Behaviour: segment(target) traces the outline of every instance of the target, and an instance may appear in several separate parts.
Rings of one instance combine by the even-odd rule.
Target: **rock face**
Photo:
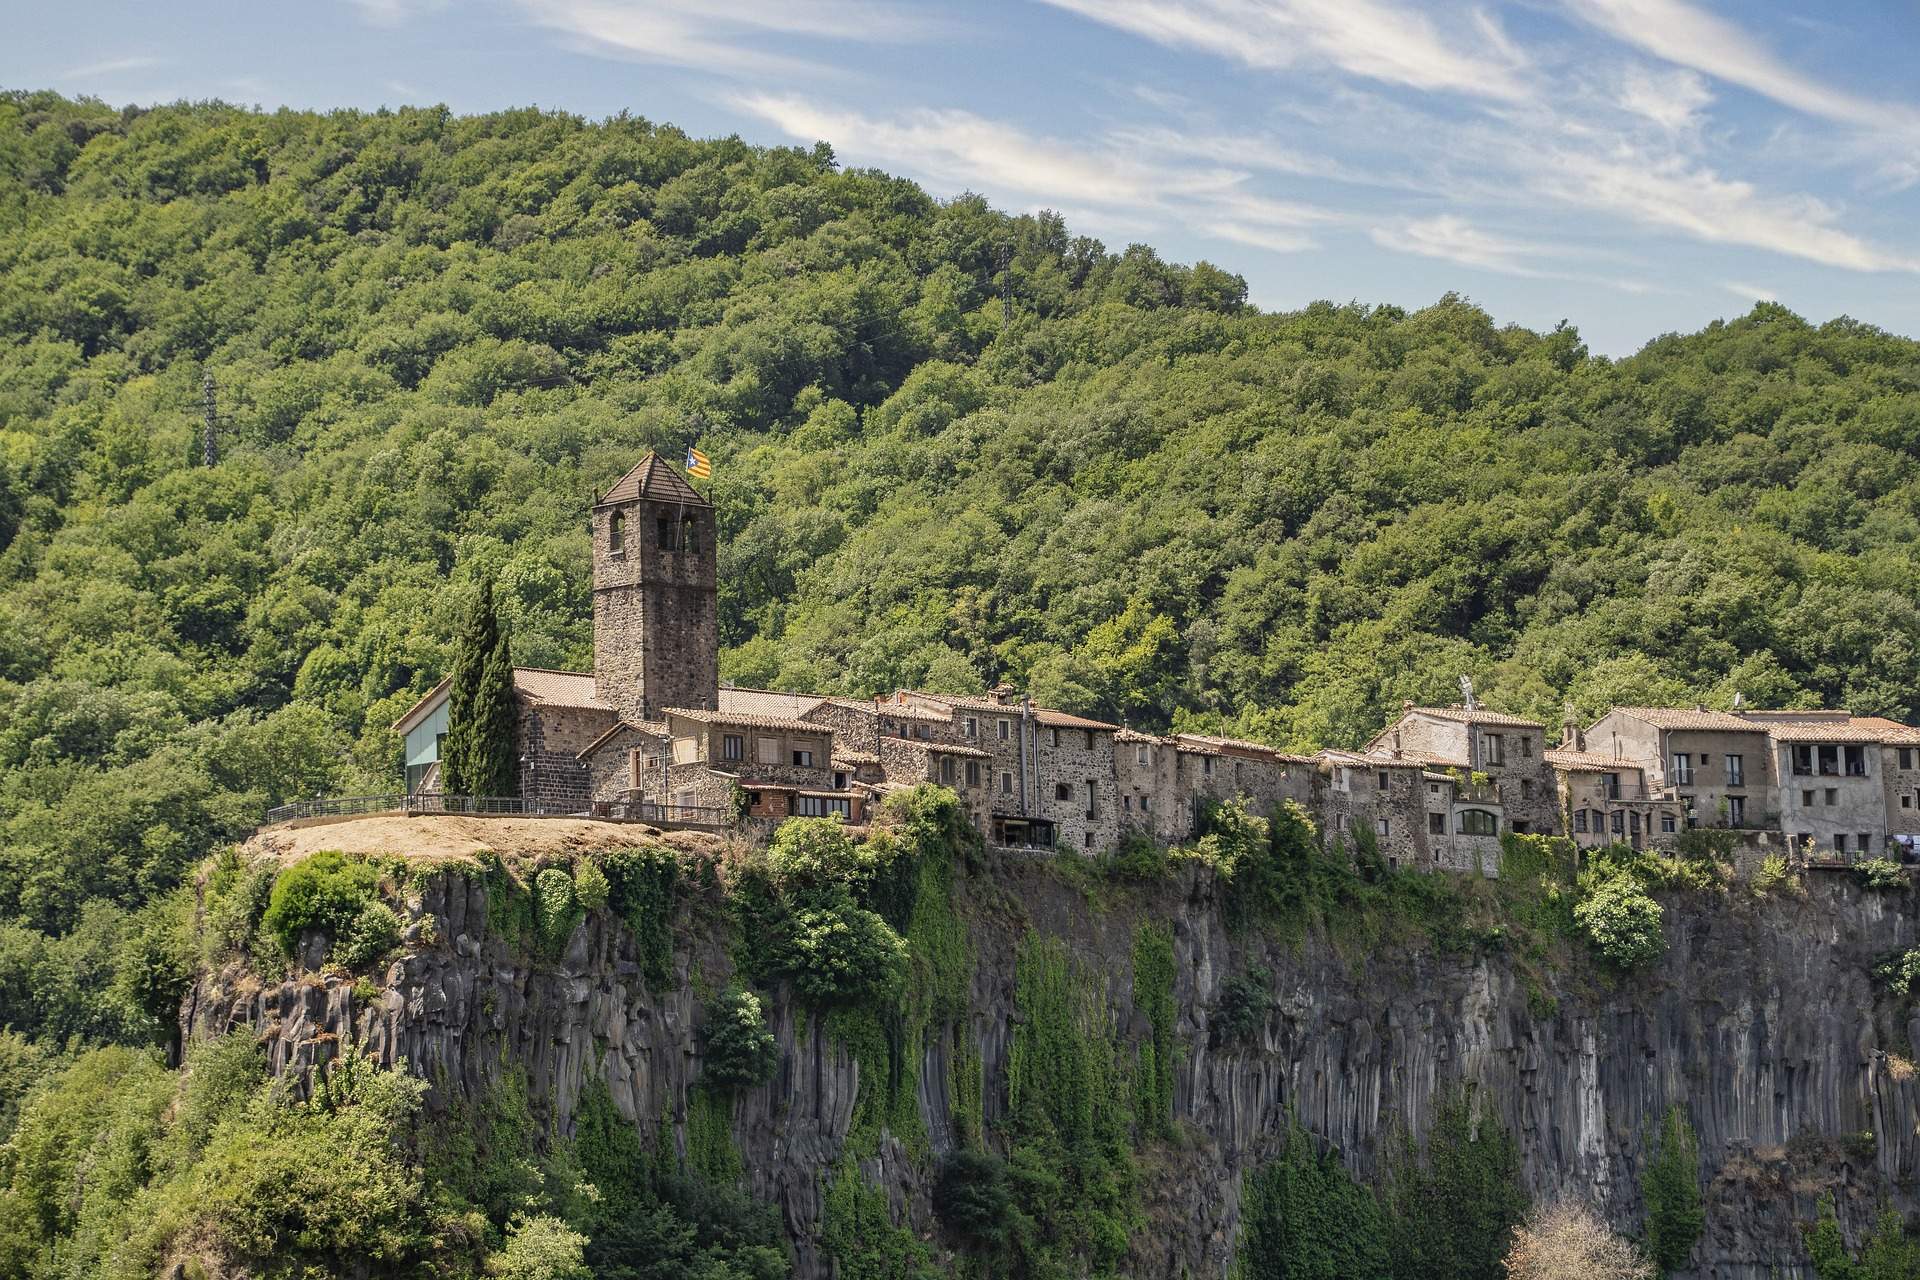
[[[1560,992],[1541,992],[1509,961],[1396,946],[1344,950],[1320,938],[1289,947],[1229,935],[1208,872],[1194,868],[1163,887],[1095,904],[1040,863],[1009,862],[955,886],[977,958],[968,1029],[986,1074],[984,1105],[989,1127],[1000,1117],[1013,1023],[1015,954],[1029,931],[1063,936],[1104,981],[1123,1037],[1145,1039],[1146,1019],[1131,1007],[1134,929],[1155,920],[1173,929],[1181,1045],[1174,1109],[1185,1136],[1148,1160],[1144,1200],[1153,1225],[1136,1240],[1133,1276],[1224,1276],[1234,1254],[1241,1175],[1273,1154],[1289,1108],[1361,1176],[1372,1176],[1398,1124],[1421,1133],[1446,1091],[1464,1085],[1517,1136],[1534,1196],[1582,1195],[1628,1232],[1642,1226],[1639,1180],[1660,1114],[1678,1103],[1698,1130],[1709,1216],[1694,1275],[1732,1280],[1808,1275],[1798,1226],[1832,1190],[1848,1226],[1863,1226],[1883,1199],[1911,1211],[1920,1159],[1920,1092],[1906,1058],[1916,1030],[1873,989],[1870,968],[1890,951],[1919,943],[1912,895],[1865,892],[1850,879],[1815,880],[1802,895],[1758,901],[1740,894],[1668,902],[1669,956],[1656,970],[1613,985],[1592,975]],[[480,1094],[512,1067],[525,1072],[533,1105],[557,1131],[567,1132],[584,1082],[597,1075],[650,1142],[663,1122],[683,1146],[687,1088],[697,1076],[701,998],[731,972],[724,925],[680,927],[673,980],[649,990],[630,934],[605,911],[591,914],[556,961],[532,962],[489,926],[483,883],[449,871],[423,881],[408,949],[377,992],[303,969],[271,984],[237,968],[202,977],[182,1014],[190,1037],[251,1025],[264,1037],[273,1071],[302,1074],[351,1041],[426,1078],[438,1099]],[[770,1012],[783,1059],[773,1082],[740,1097],[733,1126],[753,1191],[782,1207],[804,1277],[829,1270],[815,1244],[825,1168],[838,1156],[852,1120],[859,1066],[813,1019],[776,998]],[[1224,980],[1256,964],[1272,974],[1273,1010],[1255,1044],[1228,1052],[1209,1048],[1208,1023]],[[890,1139],[863,1168],[916,1227],[931,1233],[930,1170]],[[918,1101],[934,1152],[950,1145],[947,1059],[954,1036],[929,1036]]]

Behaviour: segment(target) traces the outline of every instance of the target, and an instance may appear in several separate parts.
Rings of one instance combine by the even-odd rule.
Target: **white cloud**
[[[1721,286],[1734,296],[1753,302],[1778,302],[1777,295],[1771,290],[1764,287],[1733,281],[1724,281]]]
[[[733,98],[733,106],[766,120],[795,141],[829,140],[841,155],[912,172],[951,189],[968,188],[1033,207],[1096,209],[1100,223],[1150,230],[1176,218],[1226,238],[1277,252],[1293,252],[1313,245],[1306,229],[1339,220],[1342,215],[1317,206],[1270,197],[1250,189],[1247,171],[1215,163],[1205,149],[1189,152],[1185,160],[1155,155],[1127,135],[1067,141],[1032,135],[1014,126],[961,110],[920,108],[882,119],[826,106],[793,95],[747,94]]]
[[[99,61],[72,68],[62,73],[60,78],[69,80],[107,77],[130,71],[148,69],[161,65],[161,59],[149,56],[127,56]]]
[[[1437,258],[1509,274],[1536,277],[1547,274],[1528,260],[1558,253],[1553,247],[1497,236],[1475,227],[1458,215],[1445,214],[1372,228],[1371,237],[1377,244],[1396,251]]]
[[[1450,13],[1438,24],[1421,9],[1381,0],[1044,0],[1057,6],[1168,46],[1196,48],[1259,69],[1282,69],[1319,62],[1355,75],[1421,90],[1455,92],[1475,97],[1516,102],[1531,98],[1525,57],[1485,13]],[[1470,30],[1478,39],[1460,40],[1453,33]]]
[[[1637,63],[1631,63],[1621,70],[1618,87],[1618,101],[1622,109],[1651,121],[1672,133],[1698,127],[1701,112],[1714,100],[1710,88],[1701,76],[1689,70],[1658,71]]]
[[[1920,126],[1920,114],[1910,108],[1858,95],[1811,78],[1784,62],[1738,26],[1683,0],[1568,0],[1573,12],[1613,37],[1680,66],[1688,67],[1747,89],[1799,111],[1824,119],[1881,130],[1891,125],[1910,131]]]
[[[438,12],[447,8],[452,0],[352,0],[353,5],[360,10],[364,19],[373,25],[388,28],[398,27],[415,18]]]
[[[722,6],[699,0],[653,0],[643,5],[621,0],[520,0],[521,6],[539,23],[582,39],[594,50],[634,61],[688,67],[728,76],[815,74],[832,69],[807,59],[756,47],[755,40],[786,44],[797,38],[867,43],[901,43],[930,38],[948,32],[946,22],[873,0],[809,0],[794,4],[771,0],[733,0]],[[373,4],[408,3],[404,0],[357,0]]]

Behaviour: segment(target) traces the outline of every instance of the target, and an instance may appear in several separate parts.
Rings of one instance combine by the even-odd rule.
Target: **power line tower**
[[[204,372],[202,388],[204,417],[202,439],[202,459],[204,467],[213,468],[218,462],[216,386],[211,370]]]
[[[1011,267],[1012,245],[1003,241],[998,248],[998,265],[1001,278],[1001,288],[1003,307],[1003,329],[1010,328],[1012,319],[1011,284]]]

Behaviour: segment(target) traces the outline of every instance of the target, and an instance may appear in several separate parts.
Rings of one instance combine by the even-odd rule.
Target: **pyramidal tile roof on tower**
[[[606,492],[596,500],[596,507],[638,500],[642,498],[705,507],[710,505],[676,469],[651,450]]]

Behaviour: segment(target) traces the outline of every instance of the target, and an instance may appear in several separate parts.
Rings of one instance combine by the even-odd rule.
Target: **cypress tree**
[[[1686,1266],[1704,1228],[1704,1214],[1699,1184],[1697,1136],[1677,1105],[1673,1105],[1663,1118],[1657,1148],[1644,1173],[1642,1192],[1647,1209],[1646,1246],[1651,1259],[1666,1273]]]
[[[490,581],[483,581],[460,635],[449,690],[448,732],[441,767],[442,789],[446,794],[480,796],[512,796],[518,791],[512,668],[508,640],[500,626]]]

